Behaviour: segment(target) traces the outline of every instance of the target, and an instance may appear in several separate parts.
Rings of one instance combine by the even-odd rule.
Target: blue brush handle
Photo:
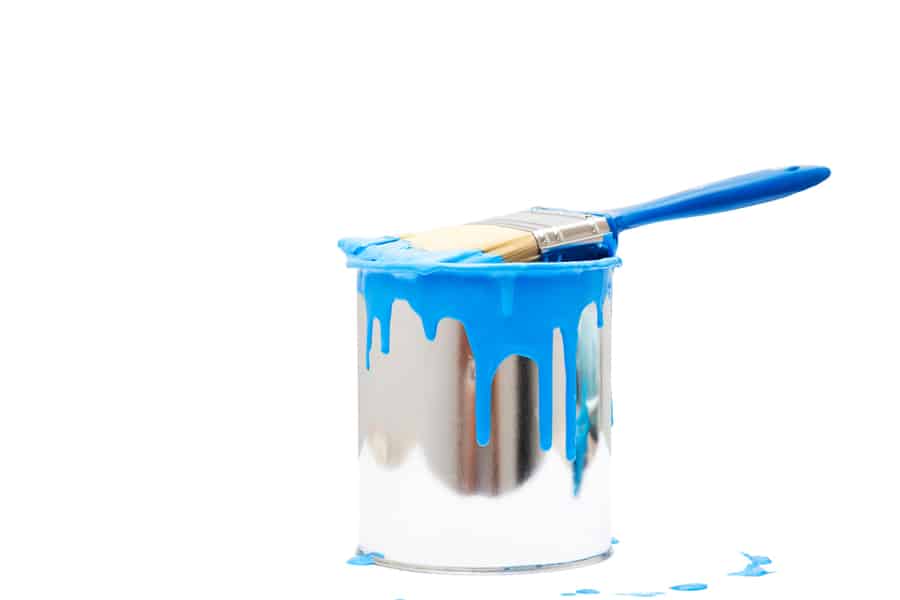
[[[655,222],[714,213],[750,206],[784,197],[816,185],[830,176],[830,169],[820,166],[793,166],[785,168],[760,171],[728,179],[671,195],[651,202],[609,211],[604,214],[613,233]]]

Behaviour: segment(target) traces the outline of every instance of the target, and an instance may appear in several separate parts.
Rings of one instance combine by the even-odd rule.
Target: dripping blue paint
[[[370,366],[373,322],[379,320],[381,354],[390,352],[390,323],[394,300],[405,300],[421,319],[425,337],[433,342],[439,321],[445,318],[459,320],[465,328],[475,363],[475,426],[477,443],[482,446],[489,445],[491,430],[491,387],[495,371],[507,356],[517,354],[534,360],[538,368],[540,448],[547,450],[552,446],[552,366],[554,329],[559,329],[562,337],[566,379],[565,442],[567,459],[575,461],[577,456],[576,357],[578,325],[583,309],[593,302],[597,307],[597,327],[603,327],[602,307],[609,290],[611,270],[621,263],[616,256],[587,261],[524,263],[501,263],[494,257],[475,252],[435,253],[411,248],[408,242],[394,238],[380,238],[373,240],[345,239],[338,244],[348,257],[348,266],[358,269],[358,289],[364,298],[366,309],[366,367]],[[576,467],[574,486],[576,493],[580,485],[580,475]]]
[[[752,555],[748,553],[742,552],[742,554],[749,562],[742,570],[730,573],[729,576],[759,577],[773,573],[774,571],[767,570],[762,566],[772,564],[772,561],[769,557],[761,555]]]
[[[346,561],[347,564],[355,566],[367,566],[375,564],[374,558],[382,559],[385,558],[383,554],[376,552],[371,552],[369,553],[361,553],[354,556]]]
[[[551,386],[550,378],[553,330],[559,328],[563,338],[566,379],[566,452],[569,460],[576,459],[575,355],[576,329],[581,310],[594,300],[601,309],[611,269],[620,263],[615,256],[618,232],[659,221],[709,214],[775,200],[816,185],[831,174],[826,167],[794,166],[751,173],[698,187],[643,204],[594,214],[605,218],[610,231],[599,243],[574,245],[543,254],[539,263],[504,264],[501,257],[474,249],[437,252],[414,248],[408,241],[393,237],[344,239],[338,244],[348,257],[348,266],[360,269],[360,287],[368,309],[366,363],[368,369],[372,324],[377,317],[381,326],[381,353],[389,352],[391,308],[394,300],[406,299],[422,319],[427,339],[434,340],[438,320],[448,317],[462,321],[478,364],[475,398],[476,441],[482,446],[489,444],[491,424],[491,387],[494,371],[505,356],[516,353],[536,361],[539,372],[539,422],[541,447],[546,451],[551,445]],[[539,281],[547,273],[554,277],[553,286]]]
[[[699,591],[707,589],[707,584],[701,583],[687,583],[673,586],[669,589],[677,591]]]

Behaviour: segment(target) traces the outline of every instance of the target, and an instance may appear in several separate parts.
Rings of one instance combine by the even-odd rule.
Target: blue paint
[[[347,564],[355,566],[369,566],[375,564],[374,558],[384,559],[384,555],[377,552],[372,552],[368,553],[360,553],[351,558],[346,561]]]
[[[618,593],[617,595],[623,596],[638,597],[642,598],[653,597],[664,594],[664,592],[630,592],[628,593]]]
[[[610,233],[602,237],[600,242],[553,248],[544,251],[539,258],[540,261],[547,262],[579,261],[594,260],[615,255],[618,243],[615,234]]]
[[[734,572],[727,574],[730,576],[759,577],[773,573],[775,571],[770,571],[759,565],[750,563],[740,571]]]
[[[364,298],[366,307],[366,367],[370,368],[373,322],[378,319],[381,333],[380,351],[387,355],[390,350],[390,326],[393,302],[404,299],[421,319],[425,337],[434,340],[439,322],[446,317],[460,321],[465,329],[475,364],[475,416],[476,440],[481,447],[489,444],[491,432],[491,390],[494,373],[505,358],[515,354],[532,359],[538,368],[539,432],[541,448],[548,451],[552,444],[552,367],[554,329],[559,329],[562,337],[566,378],[566,453],[569,460],[576,459],[576,355],[578,324],[583,309],[593,302],[597,307],[597,327],[603,327],[602,307],[609,290],[611,270],[621,263],[617,257],[588,261],[522,263],[483,262],[471,263],[471,252],[461,258],[461,262],[441,262],[429,253],[410,248],[407,243],[391,238],[380,238],[376,240],[342,240],[340,246],[348,256],[348,266],[358,269],[358,289]]]
[[[758,555],[752,555],[743,551],[741,554],[750,562],[741,570],[727,574],[730,576],[759,577],[770,574],[775,572],[763,568],[763,565],[768,565],[772,564],[772,560],[768,556]]]
[[[681,584],[673,586],[669,589],[677,591],[697,591],[704,590],[708,588],[707,584],[701,583],[689,583],[685,584]]]
[[[563,592],[565,593],[561,593],[560,596],[572,597],[578,595],[574,592]]]
[[[772,564],[772,560],[769,557],[760,555],[752,555],[748,553],[742,552],[741,554],[750,561],[751,564],[756,565],[767,565]]]
[[[595,595],[600,593],[598,590],[589,588],[584,588],[586,589],[582,589],[576,590],[576,594],[585,595]]]
[[[339,248],[345,252],[350,262],[349,266],[361,268],[365,265],[374,263],[386,265],[412,265],[414,269],[427,269],[428,265],[436,263],[457,264],[502,263],[502,257],[486,254],[478,250],[443,251],[438,252],[422,250],[414,247],[407,241],[396,237],[382,237],[380,238],[346,238],[339,241]]]
[[[611,544],[615,545],[620,543],[620,542],[617,538],[613,536],[611,539]]]

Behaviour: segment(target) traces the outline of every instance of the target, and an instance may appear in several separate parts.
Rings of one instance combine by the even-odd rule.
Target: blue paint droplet
[[[728,575],[732,576],[759,577],[772,573],[775,571],[770,571],[757,564],[750,563],[745,568],[740,571],[729,573]]]
[[[767,565],[772,563],[772,561],[769,557],[760,555],[752,555],[748,553],[742,552],[741,554],[749,560],[751,564],[758,565]]]
[[[598,590],[589,588],[584,588],[586,589],[582,589],[576,590],[576,594],[589,595],[597,594],[601,593]]]
[[[774,573],[762,567],[762,565],[768,565],[773,563],[769,557],[761,555],[752,555],[745,552],[740,553],[750,562],[740,571],[729,573],[728,576],[760,577],[769,574]]]
[[[689,583],[685,584],[681,584],[673,586],[669,589],[677,591],[697,591],[704,590],[708,588],[707,584],[701,583]]]
[[[375,564],[374,558],[382,559],[385,558],[383,554],[376,552],[369,553],[361,553],[347,560],[346,563],[353,566],[367,566]]]
[[[611,539],[611,544],[615,545],[620,543],[620,542],[617,538],[613,536]]]

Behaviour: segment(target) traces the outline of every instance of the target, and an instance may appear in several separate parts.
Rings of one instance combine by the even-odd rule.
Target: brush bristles
[[[527,262],[536,260],[540,254],[536,240],[530,232],[492,225],[482,225],[474,224],[442,228],[430,231],[401,236],[417,248],[430,251],[473,250],[480,250],[485,253],[501,257],[506,262]]]

